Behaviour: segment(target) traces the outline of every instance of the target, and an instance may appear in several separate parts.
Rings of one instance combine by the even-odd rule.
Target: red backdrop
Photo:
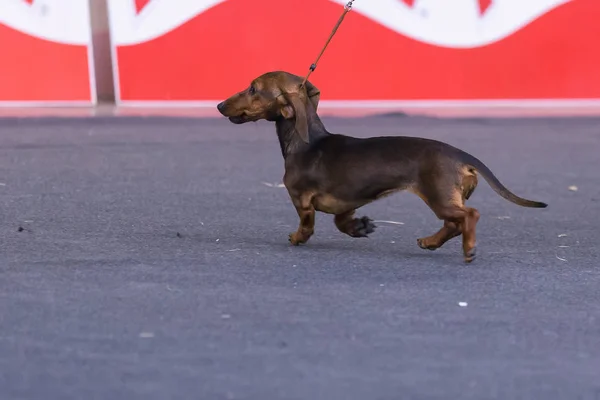
[[[347,16],[310,80],[322,90],[322,100],[391,100],[548,99],[600,99],[600,21],[600,0],[576,0],[556,7],[508,37],[485,46],[465,49],[449,48],[427,44],[397,33],[354,11]],[[320,50],[342,10],[342,6],[326,0],[285,1],[281,0],[229,0],[203,12],[160,37],[139,44],[116,47],[120,99],[162,101],[219,100],[244,88],[252,78],[266,71],[280,69],[303,75]],[[153,0],[138,1],[140,7]]]
[[[39,104],[59,103],[96,103],[94,86],[88,3],[81,0],[11,0],[0,5],[0,104],[27,102]]]

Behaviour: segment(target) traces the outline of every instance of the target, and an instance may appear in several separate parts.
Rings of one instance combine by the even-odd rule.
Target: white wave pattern
[[[222,3],[227,0],[150,0],[138,11],[134,0],[108,0],[111,35],[113,43],[117,45],[129,45],[138,44],[159,37],[176,28],[210,8]]]
[[[513,34],[556,7],[574,0],[493,0],[482,15],[479,0],[414,0],[412,6],[401,0],[356,0],[353,5],[353,10],[398,33],[419,41],[434,45],[452,48],[471,48],[484,46],[503,39]],[[339,4],[346,4],[348,0],[329,0]]]
[[[31,1],[21,0],[0,0],[0,23],[29,35],[50,41],[73,45],[89,45],[91,41],[91,30],[89,14],[89,5],[87,0],[35,0]]]

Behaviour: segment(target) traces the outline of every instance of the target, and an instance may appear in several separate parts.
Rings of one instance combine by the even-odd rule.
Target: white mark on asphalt
[[[404,223],[402,222],[387,220],[376,220],[372,222],[379,223],[385,223],[397,225],[404,225]]]
[[[264,185],[269,187],[278,188],[283,188],[286,186],[282,183],[277,183],[261,182]]]

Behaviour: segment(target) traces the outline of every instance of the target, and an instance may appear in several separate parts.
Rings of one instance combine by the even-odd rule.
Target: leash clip
[[[346,7],[344,7],[346,11],[350,11],[352,8],[354,0],[350,0],[345,6]]]

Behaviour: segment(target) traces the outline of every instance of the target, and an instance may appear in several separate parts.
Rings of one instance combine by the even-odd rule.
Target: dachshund
[[[372,220],[365,216],[358,218],[354,214],[359,207],[400,191],[408,191],[418,195],[443,223],[443,227],[433,235],[416,240],[421,249],[436,250],[449,240],[462,234],[462,247],[465,263],[471,263],[476,257],[476,225],[480,217],[477,209],[465,206],[465,202],[473,193],[478,183],[478,173],[484,178],[495,192],[508,201],[524,207],[545,208],[547,204],[518,197],[506,188],[483,162],[471,155],[446,143],[424,138],[400,136],[384,136],[359,138],[328,132],[317,113],[320,92],[312,83],[285,71],[272,71],[255,78],[245,90],[233,95],[217,105],[218,111],[232,123],[239,124],[261,120],[274,122],[285,166],[283,182],[299,217],[299,228],[288,236],[293,245],[305,244],[314,233],[315,211],[334,215],[334,223],[339,231],[352,237],[367,237],[376,227]]]

